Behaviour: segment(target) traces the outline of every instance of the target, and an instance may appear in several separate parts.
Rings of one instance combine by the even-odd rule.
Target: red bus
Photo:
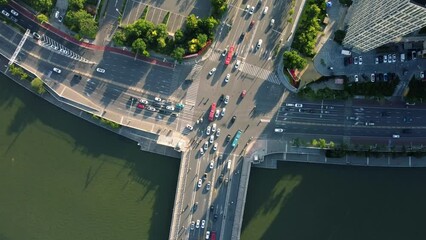
[[[231,46],[228,52],[227,56],[225,60],[225,65],[228,65],[231,61],[233,56],[234,50],[234,46]]]
[[[212,103],[211,108],[209,115],[209,121],[212,121],[210,122],[214,121],[214,116],[216,109],[216,103]]]
[[[216,233],[217,232],[213,231],[211,233],[210,239],[212,240],[216,240]]]

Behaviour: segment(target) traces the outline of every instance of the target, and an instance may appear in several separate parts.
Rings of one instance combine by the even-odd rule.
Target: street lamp
[[[123,16],[119,10],[118,9],[117,7],[116,10],[121,17],[123,17]]]

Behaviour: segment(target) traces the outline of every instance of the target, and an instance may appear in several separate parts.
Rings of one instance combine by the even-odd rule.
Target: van
[[[403,53],[402,52],[400,56],[401,62],[404,62],[405,60],[405,54]]]
[[[348,50],[346,50],[342,49],[341,53],[342,55],[351,56],[351,52]]]
[[[231,168],[231,160],[228,160],[227,167],[228,170],[232,169]]]

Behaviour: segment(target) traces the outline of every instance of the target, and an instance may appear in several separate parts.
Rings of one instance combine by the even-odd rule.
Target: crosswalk
[[[192,125],[193,123],[194,107],[196,103],[198,92],[199,84],[198,75],[202,68],[202,66],[198,64],[195,64],[192,68],[192,69],[188,76],[192,76],[193,81],[189,87],[186,93],[185,102],[185,107],[182,111],[182,123],[180,127],[185,128],[186,124],[188,124]]]
[[[78,61],[89,63],[89,61],[64,46],[60,44],[54,40],[45,35],[42,35],[40,40],[37,42],[39,42],[41,46],[51,49],[59,54],[63,55]]]

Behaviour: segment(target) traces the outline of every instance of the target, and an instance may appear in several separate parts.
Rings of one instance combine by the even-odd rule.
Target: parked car
[[[358,57],[355,57],[354,60],[354,64],[358,64]]]
[[[166,106],[166,109],[172,111],[176,110],[175,109],[174,107],[169,105],[170,106]]]
[[[395,64],[396,60],[396,54],[393,54],[392,56],[392,60]]]
[[[196,228],[198,229],[200,226],[200,220],[197,220],[196,223]]]
[[[214,165],[214,161],[212,160],[211,159],[209,166],[210,169],[213,169]]]
[[[386,53],[383,57],[383,62],[386,63],[387,63],[388,59]]]
[[[423,71],[421,72],[420,73],[420,79],[425,79],[425,76]]]
[[[268,9],[268,7],[265,7],[263,11],[264,16],[266,13],[267,15]]]
[[[354,76],[355,82],[357,82],[359,81],[358,75],[356,75]]]
[[[241,61],[239,60],[237,60],[235,65],[235,69],[238,69],[241,63]]]
[[[249,12],[251,8],[250,4],[249,6],[248,4],[245,9],[245,12]]]
[[[205,220],[202,220],[201,223],[201,228],[203,229],[205,226]]]
[[[226,47],[222,53],[222,56],[225,57],[228,51],[228,50]]]
[[[193,126],[192,126],[188,124],[187,123],[186,128],[191,131],[193,130]]]
[[[230,74],[228,73],[225,78],[225,82],[228,83],[230,79]]]
[[[284,131],[284,129],[280,128],[275,128],[274,132],[279,133],[285,132]]]
[[[18,16],[20,14],[17,12],[13,9],[10,10],[10,11],[14,16]]]
[[[234,123],[236,120],[236,116],[234,115],[231,119],[231,123]]]
[[[212,130],[211,128],[212,133],[215,133],[216,131],[217,126],[215,122],[212,126]]]
[[[141,103],[138,103],[137,106],[137,108],[142,109],[146,108],[145,107],[145,105]]]
[[[225,114],[226,110],[226,108],[223,108],[221,114],[222,118]]]
[[[263,40],[261,39],[259,39],[256,46],[256,50],[259,50],[263,42]]]
[[[198,181],[197,186],[199,189],[202,185],[202,181],[201,177]]]
[[[208,141],[205,141],[204,146],[203,147],[205,151],[208,149]]]
[[[212,134],[209,139],[209,143],[212,144],[214,141],[214,134]]]
[[[359,65],[362,65],[362,56],[359,56]]]
[[[211,127],[209,126],[207,126],[206,133],[206,135],[210,135],[211,131]]]
[[[249,11],[249,14],[252,15],[254,13],[255,7],[253,6],[252,5]]]
[[[224,103],[227,104],[229,103],[229,99],[230,99],[229,95],[226,95],[224,99]]]
[[[377,56],[375,59],[375,64],[379,64],[379,58]]]
[[[371,75],[371,82],[375,82],[375,75],[373,72]]]
[[[32,34],[34,38],[39,39],[37,40],[41,39],[41,37],[37,32],[33,32],[33,34]]]
[[[243,99],[246,95],[247,91],[245,90],[243,90],[241,94],[241,96]]]
[[[210,70],[209,73],[210,76],[213,75],[216,70],[216,68],[214,68]]]
[[[388,54],[388,63],[392,63],[392,55],[390,54]]]
[[[100,73],[105,73],[105,69],[101,68],[96,68],[96,71]]]
[[[216,132],[216,137],[219,137],[220,135],[220,128],[218,128]]]
[[[218,144],[219,143],[215,142],[213,147],[213,151],[216,151],[218,146]]]
[[[275,19],[271,19],[270,24],[271,28],[274,24],[275,22]]]
[[[58,68],[54,67],[53,70],[55,72],[59,74],[61,73],[61,70]]]
[[[0,12],[3,12],[1,13],[7,17],[11,16],[10,15],[7,11],[3,10]]]

